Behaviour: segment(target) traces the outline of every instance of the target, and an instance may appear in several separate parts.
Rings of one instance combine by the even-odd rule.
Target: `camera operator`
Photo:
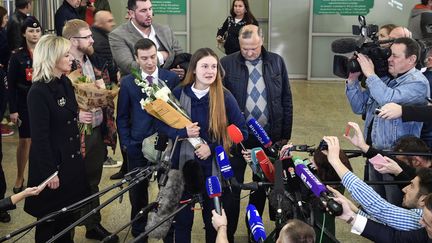
[[[357,58],[363,74],[366,78],[367,89],[362,89],[359,80],[360,72],[350,73],[346,85],[346,94],[354,113],[359,114],[365,113],[365,137],[367,144],[371,145],[378,149],[390,149],[395,141],[400,137],[406,135],[420,136],[422,123],[416,122],[409,122],[403,123],[401,119],[387,120],[375,116],[375,110],[387,103],[392,102],[407,105],[422,105],[426,103],[426,98],[430,93],[428,81],[420,71],[415,68],[419,58],[420,48],[416,41],[410,38],[397,38],[391,46],[392,55],[388,58],[388,72],[391,76],[378,77],[375,73],[372,60],[363,54],[358,54]],[[382,187],[374,186],[375,190],[393,204],[400,205],[402,199],[400,190],[395,186],[388,186]],[[369,165],[369,180],[383,180],[387,175],[382,176]]]

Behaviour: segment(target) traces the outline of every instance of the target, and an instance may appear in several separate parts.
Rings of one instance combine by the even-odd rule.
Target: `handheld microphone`
[[[264,129],[255,119],[251,118],[247,123],[249,128],[257,139],[263,146],[267,151],[271,157],[276,158],[278,157],[278,152],[272,146],[272,142],[270,138]]]
[[[258,160],[256,156],[256,154],[258,151],[262,151],[262,148],[260,147],[256,147],[258,148],[252,148],[251,151],[251,161],[248,163],[252,170],[254,174],[258,176],[261,180],[264,180],[265,178],[265,176],[262,170]]]
[[[231,191],[231,184],[236,187],[241,187],[234,176],[234,173],[232,169],[231,165],[229,161],[228,156],[225,152],[223,147],[219,145],[215,149],[216,156],[216,160],[219,166],[222,177],[225,179],[229,186]]]
[[[331,48],[332,52],[337,53],[341,53],[341,54],[353,52],[357,50],[359,46],[357,40],[352,38],[343,38],[335,40],[331,44]]]
[[[240,144],[243,150],[247,150],[246,149],[242,143],[242,142],[244,139],[243,135],[240,130],[236,125],[232,124],[227,127],[227,131],[230,138],[233,142],[235,144]]]
[[[179,204],[183,191],[184,186],[183,175],[181,171],[172,169],[168,174],[168,178],[167,182],[165,186],[160,188],[157,198],[158,205],[158,209],[149,213],[147,222],[146,229],[149,229],[158,224],[161,220],[175,211]],[[162,239],[166,236],[170,228],[172,221],[172,219],[164,223],[149,234],[149,237],[153,238]]]
[[[220,203],[219,198],[222,194],[221,186],[219,180],[217,176],[211,176],[206,179],[206,187],[208,196],[213,199],[215,210],[219,215],[222,215],[221,207]]]
[[[262,242],[266,239],[266,235],[263,223],[261,218],[256,208],[253,204],[249,204],[246,209],[247,211],[247,216],[249,227],[256,242]]]
[[[273,189],[269,196],[269,202],[276,210],[276,220],[277,224],[281,225],[285,221],[283,218],[283,212],[287,213],[292,211],[292,207],[290,203],[287,199],[287,197],[294,201],[294,197],[286,191],[284,185],[284,179],[285,181],[283,170],[282,161],[278,160],[275,163],[275,181]]]
[[[342,214],[342,206],[331,198],[329,197],[330,193],[327,190],[325,186],[307,167],[300,158],[296,156],[293,158],[295,166],[295,172],[309,189],[311,190],[316,197],[318,197],[323,204],[326,204],[326,206],[329,210],[329,213],[333,215],[338,216]]]
[[[263,150],[261,150],[256,152],[256,157],[259,163],[261,169],[268,181],[274,183],[275,179],[275,174],[274,176],[275,171],[274,167],[270,160],[267,156]]]

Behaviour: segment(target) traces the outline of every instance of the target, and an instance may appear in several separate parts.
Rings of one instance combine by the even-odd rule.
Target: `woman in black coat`
[[[234,0],[230,10],[230,15],[226,19],[223,24],[218,30],[216,39],[218,43],[223,43],[224,48],[227,55],[239,51],[240,47],[238,38],[240,29],[246,25],[253,24],[258,26],[258,23],[251,11],[249,5],[248,0]]]
[[[65,75],[71,70],[70,41],[64,38],[51,35],[45,35],[39,41],[35,48],[33,58],[33,84],[30,89],[27,97],[32,142],[30,150],[28,183],[29,187],[37,186],[57,170],[59,174],[47,183],[47,188],[37,197],[26,198],[24,211],[39,219],[48,214],[78,201],[87,196],[89,187],[85,177],[84,163],[80,153],[79,131],[77,126],[78,114],[78,107],[71,82]],[[53,236],[71,224],[75,219],[73,213],[66,213],[56,217],[54,221],[46,222],[36,226],[35,242],[45,242]],[[59,239],[58,242],[73,242],[73,235],[69,232]]]

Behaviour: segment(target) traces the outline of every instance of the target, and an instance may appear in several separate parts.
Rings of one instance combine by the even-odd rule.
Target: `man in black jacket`
[[[96,55],[108,62],[113,64],[113,58],[108,39],[108,35],[113,29],[116,24],[113,16],[111,12],[102,10],[95,13],[94,23],[91,29],[93,36],[94,44],[93,42],[93,47]]]
[[[242,112],[243,112],[247,121],[253,118],[258,121],[268,134],[273,142],[284,145],[291,138],[292,122],[292,99],[288,75],[284,61],[280,55],[265,50],[262,46],[263,42],[262,31],[258,26],[252,25],[246,25],[240,31],[239,35],[240,51],[229,55],[221,59],[221,63],[226,73],[224,80],[224,85],[233,94],[237,101]],[[226,211],[228,220],[228,238],[232,243],[232,237],[236,230],[239,212],[239,202],[238,200],[229,206],[225,204],[224,207]],[[242,183],[244,179],[244,173],[246,165],[242,155],[241,151],[233,151],[234,158],[230,158],[235,175],[238,181]],[[265,193],[263,189],[251,194],[249,203],[254,204],[261,216],[265,205]],[[250,132],[249,138],[242,143],[248,148],[263,147],[251,132]],[[253,180],[260,180],[255,175]]]
[[[23,23],[27,16],[31,13],[32,9],[32,0],[15,0],[15,8],[16,8],[14,12],[11,16],[7,26],[7,38],[8,44],[10,51],[14,50],[22,46],[23,43],[25,42],[21,33],[21,28]]]
[[[80,19],[80,17],[77,11],[77,9],[80,5],[81,4],[81,0],[64,0],[62,5],[58,8],[55,14],[55,27],[56,33],[58,36],[62,36],[62,31],[63,27],[68,20],[75,19]]]

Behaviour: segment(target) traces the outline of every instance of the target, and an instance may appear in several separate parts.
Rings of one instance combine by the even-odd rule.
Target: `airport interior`
[[[357,122],[363,130],[364,122],[362,116],[353,112],[345,94],[346,88],[345,80],[333,74],[333,61],[332,42],[342,38],[362,39],[361,35],[352,35],[352,25],[359,25],[358,15],[364,15],[367,25],[372,24],[379,26],[390,24],[407,27],[411,9],[421,1],[409,0],[367,0],[363,1],[289,0],[249,0],[250,8],[263,31],[264,37],[263,45],[266,50],[278,54],[284,59],[287,70],[292,94],[293,114],[292,132],[290,141],[296,145],[309,145],[316,148],[324,136],[339,136],[341,148],[351,150],[356,149],[343,135],[348,122]],[[226,54],[217,47],[216,33],[228,15],[233,1],[229,0],[153,0],[153,22],[170,26],[185,53],[193,53],[200,48],[208,47],[214,50],[221,59]],[[130,204],[127,192],[121,200],[116,199],[101,210],[102,224],[111,233],[130,221]],[[2,137],[3,159],[1,163],[6,177],[6,196],[11,196],[16,174],[16,147],[18,143],[18,128],[13,124],[14,135]],[[33,0],[33,15],[39,19],[44,34],[54,33],[54,14],[64,0]],[[23,211],[24,202],[17,202],[17,209],[9,211],[12,220],[7,223],[0,222],[0,238],[35,221],[37,219]],[[372,242],[351,232],[351,226],[341,220],[335,219],[336,226],[335,237],[339,242],[360,243]],[[250,191],[242,191],[239,222],[235,236],[235,242],[248,242],[247,225],[245,221],[248,198]],[[126,22],[127,0],[108,0],[117,27]],[[192,232],[192,243],[205,242],[205,232],[200,210],[196,210]],[[104,168],[99,188],[101,190],[115,184],[119,180],[110,180],[110,176],[118,172],[119,167]],[[365,158],[360,156],[350,159],[354,174],[363,179]],[[98,241],[85,238],[85,226],[76,226],[74,232],[74,242],[81,243]],[[34,242],[34,228],[27,233],[15,236],[7,242]],[[269,219],[267,204],[262,217],[266,233],[270,234],[275,227],[275,222]],[[118,233],[120,242],[131,242],[133,239],[129,227]],[[158,189],[157,182],[151,182],[149,188],[149,202],[157,200]],[[9,11],[9,16],[13,13],[15,0],[2,0],[0,4]],[[115,151],[109,150],[109,154],[115,161],[122,161],[119,145]],[[114,189],[101,197],[101,202],[108,199],[120,190]],[[248,166],[245,175],[245,183],[252,181],[252,171]],[[297,151],[293,153],[303,158],[310,158],[310,153]],[[161,242],[163,241],[149,238],[149,242]],[[345,189],[345,197],[352,198]],[[24,177],[27,182],[27,169]]]

